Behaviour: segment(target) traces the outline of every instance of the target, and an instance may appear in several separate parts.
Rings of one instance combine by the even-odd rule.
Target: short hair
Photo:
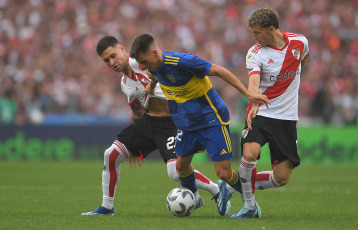
[[[97,43],[97,47],[96,50],[98,54],[99,55],[100,55],[109,47],[114,47],[118,44],[119,44],[118,40],[115,37],[111,36],[107,36],[100,39],[101,40]]]
[[[278,13],[271,9],[267,8],[261,8],[253,13],[248,19],[248,26],[249,28],[253,28],[255,26],[259,26],[265,28],[272,26],[276,29],[280,28],[279,27],[279,18]]]
[[[146,53],[150,47],[155,41],[154,37],[152,35],[148,34],[141,34],[137,36],[132,42],[130,53],[130,57],[135,58],[136,58],[142,53]]]

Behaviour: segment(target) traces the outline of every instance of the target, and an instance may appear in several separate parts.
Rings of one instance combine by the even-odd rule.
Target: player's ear
[[[152,53],[156,56],[159,56],[159,51],[157,49],[153,49]]]

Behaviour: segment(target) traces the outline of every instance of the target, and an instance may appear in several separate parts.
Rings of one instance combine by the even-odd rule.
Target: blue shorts
[[[176,154],[182,157],[189,156],[201,151],[207,151],[213,161],[221,161],[232,158],[232,154],[231,135],[229,129],[229,125],[223,125],[219,126],[214,126],[198,130],[190,131],[177,130],[175,150]]]

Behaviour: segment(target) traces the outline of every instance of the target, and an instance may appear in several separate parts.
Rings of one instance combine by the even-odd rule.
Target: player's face
[[[123,72],[123,70],[128,64],[128,62],[127,55],[123,46],[118,44],[114,47],[112,47],[110,46],[101,53],[103,54],[100,55],[104,62],[113,70],[117,72]]]
[[[254,26],[251,30],[253,37],[253,39],[259,43],[263,47],[270,45],[273,41],[273,37],[274,27],[272,26],[266,28],[258,26]]]
[[[149,51],[146,53],[140,53],[136,59],[136,61],[140,64],[143,69],[148,69],[149,71],[153,71],[159,68],[161,64],[161,63],[158,50],[154,49],[155,50]]]

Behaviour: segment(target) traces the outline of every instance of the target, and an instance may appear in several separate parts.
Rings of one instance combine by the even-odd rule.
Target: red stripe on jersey
[[[197,179],[202,182],[208,184],[210,184],[210,180],[200,173],[199,172],[195,172],[195,175],[196,179]]]
[[[131,106],[138,102],[138,98],[135,99],[135,100],[130,103],[127,103]]]
[[[114,148],[111,153],[109,157],[109,170],[110,174],[109,189],[109,197],[113,197],[114,195],[114,191],[117,180],[117,172],[115,166],[116,159],[118,158],[119,154],[119,152]]]
[[[249,77],[254,74],[261,74],[261,72],[259,71],[254,71],[249,73]]]
[[[276,80],[273,86],[266,89],[262,94],[266,95],[269,99],[273,99],[282,95],[287,89],[290,85],[294,79],[294,77],[289,77],[289,73],[293,71],[296,73],[297,70],[301,62],[301,59],[298,60],[293,56],[292,51],[294,49],[299,48],[300,52],[300,56],[301,56],[303,51],[304,45],[301,41],[295,40],[296,41],[291,41],[289,46],[287,49],[285,59],[284,59],[282,67],[279,73],[282,76],[280,81]],[[287,72],[287,79],[283,79]]]

